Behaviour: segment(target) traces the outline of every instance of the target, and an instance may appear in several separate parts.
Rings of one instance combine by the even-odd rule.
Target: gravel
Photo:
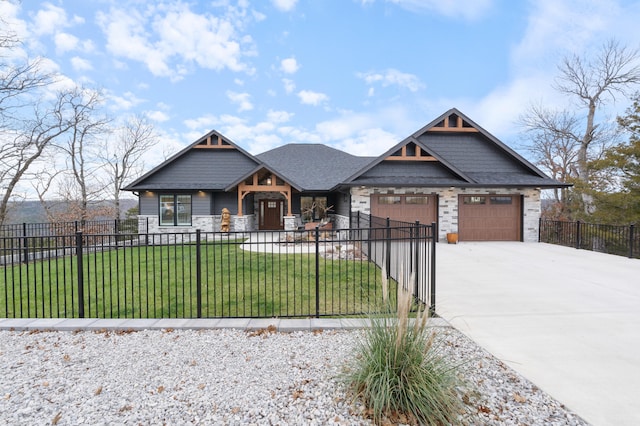
[[[249,332],[234,330],[166,330],[128,332],[0,331],[0,424],[41,425],[185,424],[230,425],[370,425],[365,408],[347,395],[341,376],[363,331],[355,330],[279,333],[263,330]],[[461,373],[471,386],[460,394],[470,409],[462,419],[464,424],[501,425],[587,425],[584,421],[454,329],[442,327],[439,331],[444,340],[443,350],[460,368]]]

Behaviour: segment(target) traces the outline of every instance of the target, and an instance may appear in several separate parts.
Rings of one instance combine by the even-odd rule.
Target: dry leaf
[[[96,394],[96,396],[101,394],[103,387],[101,386],[99,387],[98,387],[94,393],[95,396]]]
[[[61,412],[58,412],[54,417],[52,420],[51,424],[53,425],[57,425],[60,420],[61,420],[62,416],[61,417]]]
[[[71,358],[70,357],[68,354],[65,354],[63,358],[65,360],[63,361],[69,362]]]
[[[522,403],[526,402],[526,398],[516,393],[514,393],[514,400],[517,402]]]
[[[491,412],[490,408],[489,408],[485,406],[481,405],[478,407],[478,411],[482,413],[489,414]]]
[[[158,387],[157,390],[158,393],[162,393],[165,389],[165,387],[161,385],[161,386]]]
[[[202,383],[198,385],[198,389],[202,390],[203,389],[207,386],[203,383]]]

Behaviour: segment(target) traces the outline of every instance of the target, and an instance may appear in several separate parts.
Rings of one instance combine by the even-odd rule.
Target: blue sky
[[[632,48],[640,47],[640,2],[605,0],[458,0],[292,0],[230,1],[52,0],[44,2],[33,0],[20,2],[0,1],[0,12],[25,41],[25,55],[46,57],[48,66],[65,77],[60,84],[82,83],[102,88],[107,95],[107,109],[116,118],[139,112],[151,118],[162,138],[147,162],[152,166],[214,128],[254,154],[288,143],[323,143],[360,155],[380,154],[451,107],[456,107],[510,146],[520,145],[517,118],[532,101],[565,108],[568,101],[551,90],[558,62],[565,55],[594,51],[612,36]],[[625,103],[607,105],[611,114],[624,112]]]

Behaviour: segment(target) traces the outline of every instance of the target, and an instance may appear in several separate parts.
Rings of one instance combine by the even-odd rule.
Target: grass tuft
[[[413,301],[411,293],[405,289],[403,283],[398,283],[397,309],[386,300],[383,313],[372,317],[371,324],[359,346],[352,365],[346,377],[348,385],[355,397],[361,400],[377,424],[387,421],[426,425],[460,424],[459,417],[466,407],[457,393],[462,383],[456,367],[442,355],[436,333],[427,324],[428,313],[419,310],[411,325],[409,315]],[[383,287],[387,286],[386,274],[383,270]]]

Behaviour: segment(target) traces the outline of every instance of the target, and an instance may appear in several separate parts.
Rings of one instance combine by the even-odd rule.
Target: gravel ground
[[[131,332],[74,332],[0,331],[0,424],[33,425],[195,424],[216,425],[370,425],[363,407],[350,399],[340,377],[363,331],[341,331],[274,333],[263,330],[254,333],[234,330],[164,330]],[[476,388],[461,395],[468,404],[469,412],[463,418],[464,424],[489,425],[586,425],[585,422],[454,329],[445,328],[439,330],[445,341],[443,348],[455,363],[462,363],[461,373]]]

